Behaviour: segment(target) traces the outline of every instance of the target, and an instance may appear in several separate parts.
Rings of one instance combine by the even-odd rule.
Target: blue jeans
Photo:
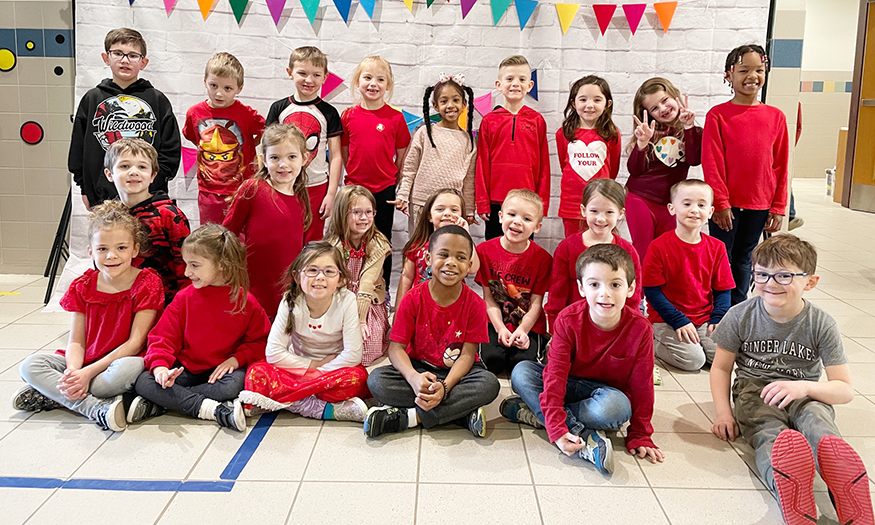
[[[752,269],[751,254],[763,233],[768,217],[769,210],[752,210],[734,207],[730,208],[734,217],[731,231],[726,231],[721,228],[711,219],[709,223],[709,231],[711,236],[723,242],[726,247],[733,277],[736,287],[731,292],[731,302],[733,306],[745,300],[749,291]]]
[[[597,381],[569,376],[567,382],[565,401],[566,423],[570,433],[578,435],[585,429],[600,430],[619,430],[631,417],[632,412],[630,403],[624,392]],[[516,365],[511,374],[511,387],[521,397],[541,422],[545,422],[539,398],[543,390],[543,373],[545,366],[532,361],[523,361]]]

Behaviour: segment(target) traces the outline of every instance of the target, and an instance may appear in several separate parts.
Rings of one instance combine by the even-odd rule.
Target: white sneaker
[[[335,420],[342,421],[364,422],[365,416],[368,410],[366,403],[358,397],[354,397],[339,403],[333,403]]]

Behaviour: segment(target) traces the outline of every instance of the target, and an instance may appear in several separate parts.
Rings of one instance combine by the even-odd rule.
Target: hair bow
[[[444,83],[451,80],[461,86],[464,86],[465,76],[461,73],[451,76],[446,75],[445,73],[441,72],[439,76],[439,84]]]

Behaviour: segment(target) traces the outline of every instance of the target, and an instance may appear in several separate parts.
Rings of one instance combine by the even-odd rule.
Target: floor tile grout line
[[[520,440],[522,444],[524,454],[529,472],[535,499],[536,506],[541,525],[545,525],[545,522],[542,510],[540,504],[539,496],[536,484],[534,478],[534,474],[527,448],[526,442],[521,424],[517,423],[520,434]]]
[[[41,509],[51,499],[60,491],[61,487],[56,487],[58,488],[53,489],[51,494],[21,523],[24,525],[30,521]]]
[[[156,519],[153,525],[157,525],[162,520],[164,516],[167,512],[177,496],[179,495],[178,490],[172,494],[170,498]]]
[[[323,420],[318,427],[319,429],[315,438],[306,463],[301,475],[301,477],[298,481],[298,486],[296,490],[289,509],[285,523],[288,524],[299,494],[305,479],[306,475],[315,452],[315,450],[318,445],[318,441],[321,436],[322,430],[325,428]]]
[[[417,525],[418,515],[418,505],[420,485],[421,463],[423,436],[423,432],[422,427],[418,428],[419,436],[419,443],[417,457],[417,462],[415,482],[414,505],[413,525]]]

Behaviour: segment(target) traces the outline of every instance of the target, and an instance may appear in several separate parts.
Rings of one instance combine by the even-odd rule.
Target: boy
[[[145,68],[149,61],[146,57],[146,44],[140,32],[126,28],[110,30],[104,40],[105,52],[100,55],[112,71],[112,79],[106,79],[85,94],[80,102],[74,122],[68,158],[68,168],[82,192],[82,198],[86,208],[117,196],[115,188],[102,175],[104,154],[111,144],[120,138],[140,138],[151,144],[158,152],[157,175],[149,188],[150,192],[168,191],[168,181],[174,178],[179,167],[181,147],[178,125],[169,100],[146,80],[138,78],[139,72]]]
[[[547,342],[546,322],[542,307],[543,297],[549,286],[552,258],[548,252],[529,239],[540,230],[542,223],[543,202],[537,193],[522,188],[508,191],[499,213],[503,236],[484,242],[477,246],[480,268],[475,281],[481,285],[489,319],[489,343],[481,346],[481,358],[486,368],[496,374],[510,371],[522,360],[536,360],[542,355]]]
[[[158,273],[164,286],[165,306],[169,305],[176,293],[191,282],[185,276],[185,266],[181,251],[182,243],[190,233],[189,222],[185,215],[164,192],[150,193],[149,189],[158,172],[158,153],[151,145],[140,139],[123,138],[116,141],[109,147],[104,160],[106,178],[115,188],[121,201],[143,225],[148,234],[149,241],[146,246],[142,246],[139,255],[133,260],[133,265],[139,268],[152,268]]]
[[[501,236],[502,230],[498,216],[501,204],[509,190],[517,188],[529,189],[539,194],[543,202],[543,215],[547,216],[550,194],[550,164],[545,119],[536,111],[523,105],[524,97],[535,86],[531,78],[531,69],[525,56],[515,55],[503,60],[499,67],[499,77],[494,84],[504,97],[503,106],[495,109],[485,116],[481,122],[478,139],[475,181],[477,212],[485,222],[485,236],[487,240]]]
[[[596,465],[602,473],[613,473],[613,448],[603,429],[618,430],[626,421],[630,422],[625,440],[627,451],[641,458],[650,457],[651,462],[663,461],[665,455],[653,444],[651,419],[654,405],[652,327],[635,308],[623,305],[635,292],[635,274],[631,256],[621,247],[609,243],[589,247],[578,259],[576,267],[580,292],[585,298],[562,310],[555,323],[546,366],[532,361],[523,361],[516,366],[511,375],[511,387],[520,395],[507,398],[501,404],[499,413],[512,421],[525,423],[540,428],[545,425],[549,440],[568,456],[575,453]]]
[[[669,213],[676,217],[676,230],[662,235],[651,243],[644,261],[644,274],[642,279],[645,295],[651,308],[648,319],[653,323],[655,355],[671,366],[688,371],[698,370],[713,360],[715,345],[710,336],[730,306],[730,293],[735,286],[724,243],[700,231],[713,213],[713,191],[704,181],[691,179],[674,184],[670,191]]]
[[[307,145],[310,150],[310,162],[307,166],[309,200],[314,209],[312,221],[305,233],[304,243],[323,238],[325,221],[330,215],[340,179],[342,166],[341,149],[341,136],[343,132],[340,116],[332,105],[320,98],[321,89],[328,75],[328,57],[316,47],[304,46],[296,49],[291,53],[286,71],[295,84],[295,94],[276,101],[271,105],[266,121],[267,125],[278,122],[293,124],[300,129],[307,139]]]
[[[731,308],[712,335],[717,347],[710,375],[710,385],[716,411],[712,432],[724,440],[733,440],[740,432],[755,450],[757,468],[763,481],[778,498],[785,520],[790,524],[813,523],[818,520],[813,491],[815,464],[812,450],[816,450],[820,472],[832,495],[840,523],[875,523],[865,467],[854,450],[842,440],[835,424],[832,405],[849,403],[854,395],[840,333],[834,319],[818,307],[803,299],[803,293],[814,288],[820,277],[815,274],[817,255],[813,245],[790,234],[774,235],[755,248],[752,257],[756,295]],[[735,417],[730,406],[730,379],[734,363],[737,378],[732,388]],[[822,363],[828,380],[819,383]]]
[[[498,380],[479,363],[477,346],[488,341],[486,306],[483,300],[464,283],[474,249],[470,235],[461,226],[449,225],[435,230],[429,241],[428,263],[432,270],[432,279],[413,288],[403,298],[398,308],[391,333],[388,354],[391,365],[375,369],[368,378],[368,387],[376,399],[385,406],[372,408],[366,415],[363,431],[369,437],[376,437],[387,432],[399,432],[416,426],[421,422],[426,429],[453,421],[463,421],[475,437],[484,437],[486,432],[483,408],[497,397],[500,387]]]
[[[256,167],[253,163],[255,156],[255,149],[265,126],[265,120],[258,112],[234,99],[242,91],[244,80],[244,68],[236,58],[228,53],[221,52],[213,55],[206,65],[204,79],[208,99],[188,109],[182,135],[197,146],[198,154],[198,203],[200,224],[213,223],[221,224],[225,216],[230,199],[244,181],[254,175]]]

